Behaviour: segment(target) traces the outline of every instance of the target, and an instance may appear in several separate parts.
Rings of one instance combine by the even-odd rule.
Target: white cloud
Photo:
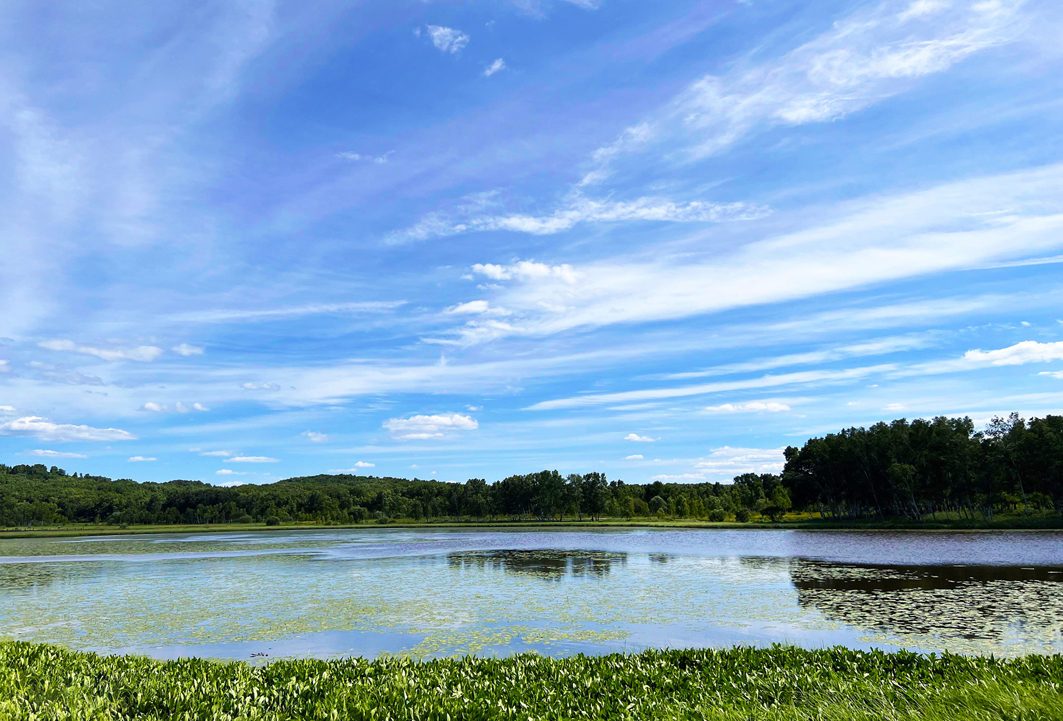
[[[485,300],[477,300],[456,305],[445,309],[443,313],[452,314],[481,314],[489,311],[489,302]]]
[[[483,410],[483,406],[470,405],[466,405],[466,409],[472,412],[482,411]]]
[[[848,202],[817,214],[828,219],[821,225],[735,247],[671,256],[662,252],[565,268],[567,273],[545,272],[547,266],[529,261],[508,266],[474,264],[473,270],[494,280],[517,280],[498,291],[495,301],[512,313],[510,324],[522,334],[538,336],[623,323],[644,323],[723,311],[739,307],[783,302],[900,279],[981,266],[988,261],[1043,252],[1063,247],[1063,198],[1057,191],[1063,183],[1063,164],[963,181],[899,196]],[[538,272],[517,273],[521,266]]]
[[[156,402],[147,402],[142,406],[142,410],[153,412],[163,412],[167,410],[167,406],[165,406]]]
[[[552,266],[534,261],[520,261],[510,265],[482,264],[475,264],[471,267],[474,272],[495,280],[508,280],[515,279],[525,281],[539,279],[556,278],[570,284],[576,283],[580,279],[580,274],[567,264]]]
[[[483,74],[485,77],[489,77],[507,68],[507,66],[502,58],[498,58],[489,66],[484,70]]]
[[[654,442],[660,440],[651,437],[639,435],[635,433],[630,433],[624,437],[624,440],[636,442]]]
[[[216,471],[216,475],[224,475],[228,476],[237,475],[247,475],[247,472],[239,472],[229,469],[223,469]]]
[[[333,469],[328,471],[328,473],[335,474],[355,474],[364,469],[375,467],[375,464],[368,462],[358,461],[351,468],[345,469]]]
[[[1042,343],[1034,341],[1025,341],[1002,349],[987,351],[978,349],[967,351],[963,357],[968,360],[978,362],[987,362],[994,366],[1009,365],[1018,365],[1036,362],[1047,362],[1055,360],[1063,360],[1063,342]]]
[[[228,457],[233,455],[235,453],[233,451],[221,450],[215,451],[208,451],[199,453],[201,456],[212,457]]]
[[[367,313],[388,311],[404,305],[406,301],[371,301],[334,304],[314,304],[282,308],[264,309],[223,309],[193,312],[170,316],[170,320],[180,322],[220,323],[250,321],[276,321],[312,315],[347,313]]]
[[[281,386],[278,384],[270,382],[248,382],[241,385],[244,389],[253,391],[268,390],[273,391],[280,390]]]
[[[1063,379],[1063,371],[1049,372],[1041,372],[1037,375],[1043,376],[1047,376],[1058,379]]]
[[[0,405],[0,412],[4,412],[8,413],[15,412],[16,408],[12,406],[8,405]]]
[[[71,352],[94,356],[108,361],[119,360],[131,360],[143,362],[150,362],[162,355],[163,349],[153,346],[141,346],[130,349],[103,349],[77,344],[69,340],[51,340],[38,343],[39,347],[54,351]]]
[[[625,457],[625,460],[644,460],[644,456],[640,454],[633,454],[635,455],[630,455]]]
[[[725,446],[714,450],[695,465],[696,471],[707,475],[731,477],[745,473],[777,473],[782,470],[785,461],[782,447],[772,449],[738,448]]]
[[[728,413],[751,412],[779,412],[791,410],[790,406],[776,402],[767,402],[755,401],[738,404],[724,404],[717,406],[708,406],[705,410],[712,412]]]
[[[182,343],[172,348],[172,351],[182,356],[186,357],[196,355],[202,355],[204,352],[204,348]]]
[[[6,372],[10,372],[11,369],[7,360],[0,360],[0,373]]]
[[[337,153],[337,157],[345,160],[358,162],[360,161],[371,162],[377,164],[384,164],[388,162],[388,158],[395,151],[389,151],[383,155],[378,156],[366,155],[353,152],[343,152]]]
[[[158,460],[153,457],[146,457],[137,455],[139,456],[134,456],[129,458],[127,462],[153,462]]]
[[[434,46],[439,50],[446,53],[456,53],[463,49],[469,42],[470,37],[459,30],[452,28],[442,26],[428,25],[426,29],[429,36]]]
[[[733,70],[723,76],[706,76],[690,85],[651,119],[637,125],[640,143],[624,137],[594,154],[599,167],[590,171],[600,177],[609,174],[608,164],[618,156],[651,146],[650,141],[685,146],[692,158],[715,154],[758,130],[777,125],[794,125],[833,121],[912,88],[920,78],[944,71],[975,53],[1010,42],[1021,34],[1026,20],[1020,12],[1025,0],[995,0],[977,3],[900,2],[887,0],[832,24],[827,32],[781,57],[758,65],[750,61],[732,63]]]
[[[209,412],[210,408],[205,406],[197,402],[192,405],[193,410],[201,412]]]
[[[245,482],[237,480],[233,480],[215,484],[219,487],[226,488],[233,488],[242,486],[247,485]]]
[[[408,418],[395,418],[389,419],[383,423],[383,427],[391,432],[393,437],[404,440],[426,439],[443,437],[456,432],[474,430],[478,428],[478,422],[469,416],[457,413],[430,415],[415,415]]]
[[[84,425],[56,424],[37,416],[30,416],[16,419],[0,425],[0,435],[18,435],[33,436],[44,440],[65,441],[111,441],[136,440],[136,436],[123,430],[112,428],[101,429]]]
[[[548,215],[538,216],[523,214],[499,215],[482,215],[458,219],[450,219],[438,213],[427,216],[412,227],[388,235],[385,242],[392,244],[450,236],[471,232],[507,231],[538,235],[551,235],[566,231],[581,223],[631,222],[635,221],[683,223],[712,223],[759,219],[771,213],[770,208],[739,202],[724,204],[702,201],[678,203],[663,198],[645,197],[630,201],[596,201],[575,193],[563,207]]]
[[[47,458],[80,459],[84,459],[88,457],[82,454],[67,452],[62,452],[51,450],[38,450],[40,449],[31,451],[31,455]]]
[[[786,374],[764,376],[752,379],[666,388],[649,389],[606,394],[588,394],[567,398],[540,402],[530,406],[528,410],[551,410],[625,402],[687,397],[711,393],[799,384],[826,382],[842,382],[860,379],[872,374],[897,369],[892,363],[874,366],[842,370],[825,370],[803,371]]]
[[[320,443],[325,442],[329,440],[328,434],[306,430],[302,435],[306,436],[310,441],[316,443]]]
[[[891,403],[886,405],[883,409],[884,411],[895,412],[903,411],[906,407],[902,404],[898,403]]]
[[[263,456],[235,456],[233,457],[227,458],[222,462],[229,463],[274,463],[279,462],[279,459]]]

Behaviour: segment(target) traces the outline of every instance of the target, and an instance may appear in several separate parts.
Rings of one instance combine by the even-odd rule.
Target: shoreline
[[[414,529],[525,530],[539,528],[551,530],[566,530],[638,529],[727,531],[742,530],[798,530],[802,531],[999,533],[1004,532],[1063,532],[1063,518],[1049,518],[1035,519],[1010,519],[992,524],[970,524],[966,522],[935,521],[913,522],[874,521],[849,523],[815,519],[772,522],[753,521],[745,523],[683,520],[629,521],[623,520],[589,521],[470,521],[338,524],[303,523],[268,526],[262,523],[240,524],[196,524],[116,526],[96,525],[53,527],[36,529],[0,529],[0,539],[103,537],[163,534],[194,534],[391,529]]]

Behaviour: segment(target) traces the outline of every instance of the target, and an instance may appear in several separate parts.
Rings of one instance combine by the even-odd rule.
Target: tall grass
[[[501,659],[469,658],[420,662],[402,659],[285,660],[258,667],[193,659],[160,662],[138,657],[102,656],[25,643],[0,644],[0,719],[18,721],[153,719],[197,720],[274,719],[416,719],[457,721],[461,719],[876,719],[1063,719],[1063,656],[1031,656],[1013,660],[856,651],[839,648],[815,651],[792,648],[669,651],[557,659],[523,655]]]

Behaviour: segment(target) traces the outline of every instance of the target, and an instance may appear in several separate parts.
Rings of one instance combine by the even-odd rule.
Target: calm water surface
[[[1063,652],[1063,535],[1052,533],[902,533],[650,530],[461,532],[445,530],[367,529],[360,530],[0,540],[0,637],[58,643],[79,649],[146,654],[162,658],[192,655],[223,658],[404,654],[419,657],[535,651],[553,655],[641,650],[647,648],[792,643],[812,648],[836,645],[1010,655],[1034,652]]]

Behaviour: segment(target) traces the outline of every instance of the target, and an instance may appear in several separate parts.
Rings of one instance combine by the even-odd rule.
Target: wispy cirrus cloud
[[[70,352],[93,356],[109,361],[124,360],[130,360],[142,362],[154,361],[163,354],[163,349],[153,346],[140,346],[128,349],[100,348],[78,344],[73,341],[62,339],[39,342],[39,347],[50,350],[62,352]]]
[[[513,312],[507,323],[529,335],[547,335],[577,328],[675,319],[750,305],[774,303],[895,280],[979,266],[986,261],[1042,253],[1063,247],[1063,201],[1056,190],[1063,181],[1063,165],[1053,165],[1018,172],[966,180],[905,194],[846,203],[828,212],[832,217],[822,224],[713,254],[617,258],[580,265],[547,266],[527,261],[506,266],[475,264],[472,270],[508,284],[496,290],[491,301]]]
[[[457,29],[444,26],[431,25],[427,25],[425,29],[428,36],[435,48],[442,52],[452,54],[460,52],[470,41],[470,37],[463,32]]]
[[[870,9],[863,9],[836,23],[825,33],[778,58],[767,62],[739,61],[728,74],[706,76],[691,84],[659,113],[625,131],[615,142],[594,153],[594,167],[583,180],[587,186],[609,177],[611,164],[623,155],[655,149],[682,147],[688,159],[714,155],[757,131],[776,125],[797,125],[834,121],[909,89],[921,78],[943,72],[973,54],[1016,40],[1030,20],[1022,11],[1026,0],[994,0],[987,2],[940,2],[888,0]]]
[[[338,474],[356,474],[362,470],[375,467],[374,463],[362,461],[358,461],[351,468],[343,469],[333,469],[328,471],[329,473]]]
[[[414,225],[386,236],[385,242],[392,245],[475,232],[506,231],[535,235],[552,235],[567,231],[582,223],[652,222],[681,223],[715,223],[760,219],[772,213],[766,206],[742,202],[722,203],[703,201],[676,202],[662,198],[644,197],[631,201],[601,201],[574,194],[562,207],[547,215],[520,214],[456,216],[442,213],[430,214]]]
[[[733,404],[728,403],[716,406],[708,406],[704,410],[715,413],[737,413],[760,412],[769,412],[773,413],[787,411],[791,410],[790,406],[782,403],[771,401],[754,401],[750,402]]]
[[[486,68],[483,73],[484,77],[489,77],[507,68],[504,59],[498,58]]]
[[[357,313],[377,313],[386,312],[404,305],[406,301],[375,301],[316,304],[274,308],[218,309],[188,312],[173,315],[168,318],[174,322],[205,323],[224,323],[250,321],[279,321],[314,315]]]
[[[265,456],[234,456],[223,459],[225,463],[275,463],[279,462],[279,459]]]
[[[85,459],[89,456],[83,454],[50,450],[37,449],[30,452],[30,454],[38,457],[58,459]]]

